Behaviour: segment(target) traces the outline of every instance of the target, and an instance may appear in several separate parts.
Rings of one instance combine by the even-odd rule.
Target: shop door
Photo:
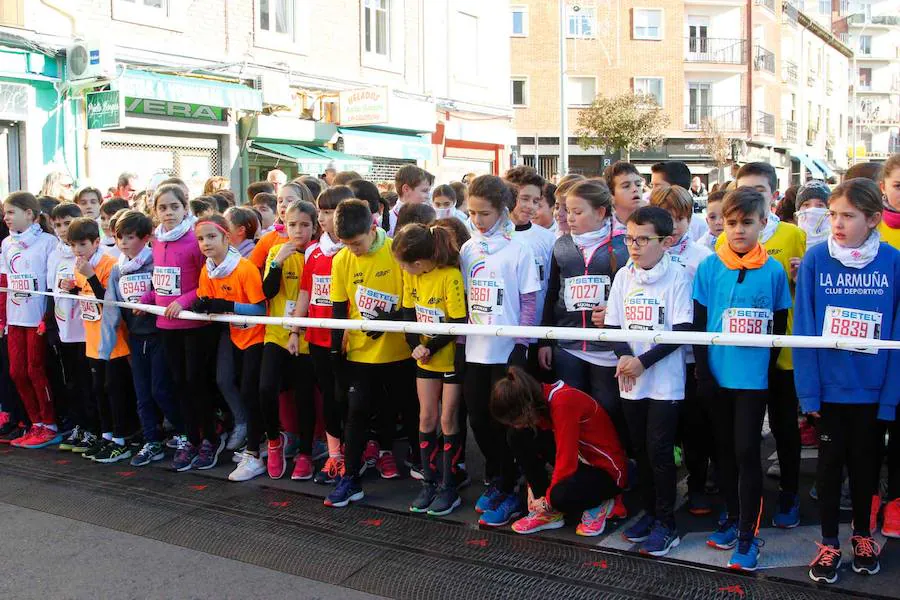
[[[19,149],[18,126],[14,123],[8,123],[0,126],[0,197],[4,198],[11,192],[21,189],[21,181]]]

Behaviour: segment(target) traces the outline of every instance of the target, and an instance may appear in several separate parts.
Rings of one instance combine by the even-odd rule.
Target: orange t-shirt
[[[278,244],[285,243],[288,239],[286,234],[273,230],[260,238],[250,255],[249,259],[260,271],[264,268],[266,259],[271,248]]]
[[[206,265],[202,267],[199,278],[198,297],[207,298],[217,298],[244,304],[257,304],[266,300],[262,287],[262,279],[259,271],[249,260],[241,258],[234,270],[226,277],[214,279],[209,277]],[[230,324],[230,334],[232,341],[239,349],[243,350],[253,345],[263,343],[265,335],[265,325]]]
[[[87,358],[99,359],[99,346],[101,338],[101,327],[102,307],[100,303],[83,300],[79,300],[85,333],[86,353]],[[105,253],[94,268],[95,273],[104,288],[107,286],[112,268],[117,264],[117,260]],[[130,351],[127,344],[125,323],[122,319],[117,330],[117,337],[115,345],[109,359],[114,359],[129,355]],[[79,295],[88,298],[96,298],[90,285],[85,277],[76,270],[75,275],[76,284],[80,289]]]

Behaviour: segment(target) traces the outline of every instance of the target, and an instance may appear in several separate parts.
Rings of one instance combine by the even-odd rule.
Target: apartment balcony
[[[775,73],[775,54],[759,45],[755,45],[754,48],[754,59],[753,57],[754,70],[767,72],[773,74]]]
[[[721,132],[743,132],[748,130],[748,110],[746,106],[700,105],[687,105],[685,109],[685,124],[684,129],[688,131],[702,131],[706,122]]]
[[[695,37],[685,37],[685,63],[705,63],[739,65],[746,64],[746,39]]]
[[[811,127],[808,127],[807,133],[806,144],[810,146],[814,145],[816,141],[818,134],[818,130]]]
[[[795,121],[787,120],[782,120],[782,140],[787,142],[797,143],[797,124]]]
[[[794,85],[798,84],[798,68],[797,64],[789,60],[782,60],[782,82]]]
[[[885,15],[873,16],[867,16],[860,13],[848,15],[847,20],[850,25],[881,26],[895,26],[900,25],[900,16],[889,16]]]
[[[764,7],[768,9],[774,13],[775,11],[775,0],[754,0],[755,5]]]
[[[760,135],[770,136],[774,137],[775,133],[775,117],[773,114],[762,111],[756,111],[755,134]]]

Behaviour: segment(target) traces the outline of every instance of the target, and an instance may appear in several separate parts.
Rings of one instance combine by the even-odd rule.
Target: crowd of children
[[[635,165],[616,161],[599,179],[567,174],[554,186],[528,166],[434,187],[433,176],[414,164],[397,171],[394,203],[354,172],[336,173],[329,183],[311,176],[251,183],[243,206],[216,181],[197,199],[177,177],[162,182],[142,205],[86,187],[64,203],[15,191],[3,201],[0,320],[4,364],[0,441],[25,450],[55,446],[103,464],[129,460],[136,468],[164,459],[170,446],[174,471],[214,468],[226,450],[233,452],[231,481],[284,477],[293,458],[292,479],[332,485],[324,504],[341,508],[364,497],[362,474],[370,468],[387,480],[401,475],[392,448],[400,435],[411,442],[404,462],[421,487],[408,510],[440,517],[460,507],[459,488],[469,483],[464,458],[469,427],[485,461],[485,490],[473,507],[484,527],[507,526],[522,534],[563,527],[565,514],[580,516],[578,535],[603,534],[608,519],[626,516],[622,493],[637,485],[642,513],[621,534],[647,554],[662,557],[681,542],[676,515],[676,455],[682,454],[688,477],[688,513],[711,514],[713,492],[723,500],[717,527],[706,540],[711,548],[730,551],[729,568],[756,570],[763,541],[758,534],[764,507],[760,443],[766,413],[775,439],[780,490],[771,525],[789,530],[800,523],[799,485],[801,445],[819,444],[815,492],[820,505],[822,537],[808,574],[815,581],[834,583],[843,557],[837,528],[843,486],[852,502],[851,568],[858,573],[877,574],[880,548],[873,537],[884,500],[881,533],[900,538],[900,433],[894,416],[900,396],[900,354],[866,347],[869,340],[900,340],[900,154],[869,173],[851,171],[835,189],[815,180],[776,201],[779,179],[767,163],[746,163],[730,184],[708,194],[705,219],[696,216],[689,169],[675,160],[653,166],[649,191]],[[307,328],[253,322],[258,316],[360,319],[438,323],[823,336],[858,340],[854,350],[597,342]],[[231,315],[227,323],[178,318],[187,311]],[[160,316],[99,300],[161,306]],[[889,470],[884,492],[879,484],[884,461]]]

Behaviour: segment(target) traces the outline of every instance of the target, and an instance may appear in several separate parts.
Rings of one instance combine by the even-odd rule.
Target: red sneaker
[[[40,436],[42,428],[36,425],[32,425],[24,435],[10,442],[10,445],[14,447],[23,447],[26,443],[30,443],[34,439]]]
[[[383,479],[390,479],[398,477],[398,471],[395,459],[392,452],[385,451],[380,453],[380,455],[376,460],[376,468]]]
[[[894,499],[887,503],[884,508],[882,529],[882,533],[885,537],[894,538],[900,538],[900,499]]]
[[[376,462],[380,454],[380,448],[378,443],[372,440],[368,440],[362,457],[364,465],[364,468],[371,468],[376,466]]]
[[[620,494],[615,497],[615,501],[612,512],[609,518],[621,519],[625,519],[628,517],[628,513],[627,509],[624,504],[623,495]]]
[[[284,450],[285,450],[285,434],[282,432],[277,440],[268,440],[267,447],[268,451],[267,464],[267,468],[268,474],[271,479],[279,479],[284,476],[287,467]]]
[[[36,434],[25,441],[20,443],[19,447],[31,449],[38,449],[43,448],[60,443],[62,440],[62,436],[56,431],[44,426],[41,426]]]
[[[313,476],[313,462],[310,455],[298,454],[295,460],[295,465],[291,477],[292,480],[310,480]]]
[[[0,412],[0,427],[2,427],[8,423],[10,419],[10,413],[6,412]]]
[[[807,449],[818,448],[818,436],[815,427],[809,423],[806,419],[803,419],[799,426],[801,443],[801,447]]]

